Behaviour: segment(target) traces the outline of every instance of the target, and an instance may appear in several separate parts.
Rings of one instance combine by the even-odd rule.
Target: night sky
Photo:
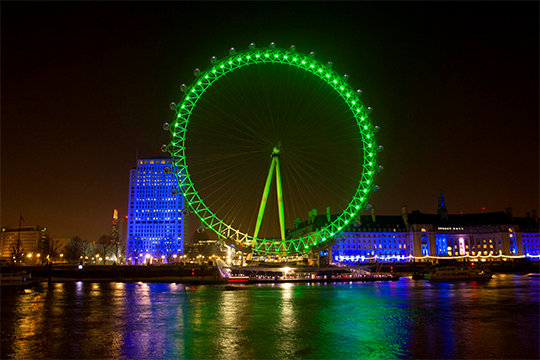
[[[1,226],[17,226],[21,212],[26,221],[22,224],[47,226],[53,238],[68,238],[78,235],[93,242],[110,231],[110,222],[115,207],[123,217],[127,212],[129,171],[139,158],[161,156],[160,146],[170,141],[161,124],[174,121],[168,104],[181,101],[180,84],[193,81],[193,68],[208,68],[210,56],[225,57],[232,46],[241,51],[252,42],[263,48],[273,41],[283,49],[295,44],[300,52],[314,51],[323,62],[332,61],[338,74],[348,73],[352,87],[362,89],[365,104],[374,108],[371,120],[382,128],[376,139],[385,147],[378,160],[386,168],[376,179],[382,190],[369,197],[378,214],[399,215],[402,207],[435,214],[440,190],[445,194],[449,213],[499,212],[510,206],[518,217],[539,207],[539,3],[312,3],[308,2],[236,3],[2,3]]]

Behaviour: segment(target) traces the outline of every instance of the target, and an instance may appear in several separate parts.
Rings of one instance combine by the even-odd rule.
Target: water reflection
[[[497,275],[488,282],[459,282],[435,283],[403,279],[398,282],[258,285],[244,290],[224,291],[223,286],[205,286],[189,287],[179,284],[115,283],[86,283],[80,282],[39,286],[37,295],[26,295],[19,291],[2,291],[2,358],[114,358],[273,359],[431,358],[539,358],[539,279],[513,275]]]
[[[281,302],[279,306],[280,311],[279,316],[280,320],[278,324],[281,333],[277,342],[277,348],[280,353],[286,354],[290,354],[294,352],[296,345],[297,316],[298,316],[297,311],[294,306],[293,293],[294,285],[290,283],[280,284],[281,290]]]

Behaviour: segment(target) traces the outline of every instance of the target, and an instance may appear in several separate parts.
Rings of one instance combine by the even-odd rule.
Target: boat
[[[2,287],[9,286],[30,286],[39,283],[40,279],[32,278],[31,273],[21,272],[16,272],[12,273],[4,273],[0,274],[0,283]]]
[[[413,273],[412,278],[414,280],[423,280],[424,278],[424,273],[422,272],[415,272],[417,273]]]
[[[479,265],[481,266],[451,266],[435,267],[429,270],[424,273],[424,279],[431,280],[474,280],[489,279],[494,275],[488,267]]]

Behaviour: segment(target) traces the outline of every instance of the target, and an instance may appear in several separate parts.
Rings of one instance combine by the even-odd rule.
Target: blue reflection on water
[[[397,282],[257,285],[242,290],[224,291],[222,286],[189,286],[178,284],[144,283],[75,283],[55,284],[51,290],[41,285],[38,295],[25,295],[18,291],[2,291],[2,358],[118,358],[263,359],[278,358],[318,359],[499,358],[539,358],[539,278],[512,275],[497,275],[489,282],[432,282],[403,279]]]

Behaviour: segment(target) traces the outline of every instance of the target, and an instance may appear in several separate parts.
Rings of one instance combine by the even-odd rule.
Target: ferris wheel
[[[188,86],[182,84],[183,99],[177,104],[171,102],[171,109],[175,111],[175,121],[163,128],[171,133],[171,142],[161,148],[172,155],[173,167],[164,170],[175,173],[177,184],[171,191],[174,195],[181,192],[185,198],[186,210],[199,216],[203,229],[216,232],[220,238],[260,254],[306,253],[329,242],[354,223],[362,210],[372,207],[367,202],[369,195],[380,188],[374,182],[376,174],[384,168],[377,163],[377,153],[384,149],[376,143],[375,133],[380,129],[370,122],[371,108],[364,105],[361,90],[355,91],[349,84],[348,75],[339,75],[333,68],[332,62],[325,63],[314,58],[316,53],[302,54],[293,45],[288,49],[277,48],[273,42],[267,48],[258,48],[252,43],[247,50],[238,51],[231,47],[228,56],[218,60],[214,55],[207,70],[194,69],[195,80]],[[317,208],[327,212],[322,221],[314,221]],[[313,225],[305,232],[298,228],[300,223]]]

